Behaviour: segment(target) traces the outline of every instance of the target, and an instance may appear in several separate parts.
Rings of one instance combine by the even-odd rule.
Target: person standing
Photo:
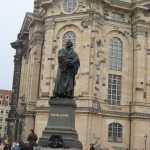
[[[90,150],[96,150],[94,146],[94,144],[90,144]]]
[[[33,147],[36,146],[36,142],[38,138],[33,129],[32,130],[31,128],[30,133],[28,136],[27,140],[29,143],[29,150],[33,150]]]
[[[0,143],[0,150],[4,150],[4,145],[5,147],[3,140],[1,138]]]
[[[12,150],[20,150],[20,146],[18,142],[13,142],[11,149]]]
[[[12,144],[12,139],[11,139],[7,137],[4,141],[4,150],[11,150]]]

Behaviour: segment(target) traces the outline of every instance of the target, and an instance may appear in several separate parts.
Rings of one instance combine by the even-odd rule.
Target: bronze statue
[[[65,97],[69,98],[73,98],[74,96],[74,95],[75,77],[78,72],[78,70],[80,66],[80,62],[79,58],[77,54],[74,50],[73,48],[73,44],[70,40],[66,42],[65,48],[60,49],[58,53],[58,66],[57,75],[55,83],[54,91],[53,92],[53,96],[56,97],[61,97],[65,98]]]

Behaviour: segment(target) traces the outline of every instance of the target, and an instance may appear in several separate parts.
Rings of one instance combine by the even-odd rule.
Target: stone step
[[[79,150],[81,149],[72,148],[68,148],[70,149],[66,148],[55,148],[41,147],[35,147],[34,150]]]

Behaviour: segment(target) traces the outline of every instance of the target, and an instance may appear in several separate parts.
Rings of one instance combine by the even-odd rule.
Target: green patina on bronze
[[[53,93],[54,98],[55,97],[74,97],[74,91],[75,81],[75,77],[78,72],[78,70],[80,66],[80,61],[78,56],[76,52],[74,51],[72,42],[70,41],[68,41],[65,48],[59,50],[58,55],[58,65],[57,76],[55,81],[55,85]]]

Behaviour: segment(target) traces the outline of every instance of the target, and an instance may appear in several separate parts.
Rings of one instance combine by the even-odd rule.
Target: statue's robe
[[[66,49],[65,48],[60,50],[59,49],[58,56],[58,65],[57,76],[55,81],[55,85],[53,93],[53,96],[58,97],[73,97],[74,95],[75,77],[77,73],[80,66],[80,61],[78,56],[74,50],[72,49],[74,48]]]

